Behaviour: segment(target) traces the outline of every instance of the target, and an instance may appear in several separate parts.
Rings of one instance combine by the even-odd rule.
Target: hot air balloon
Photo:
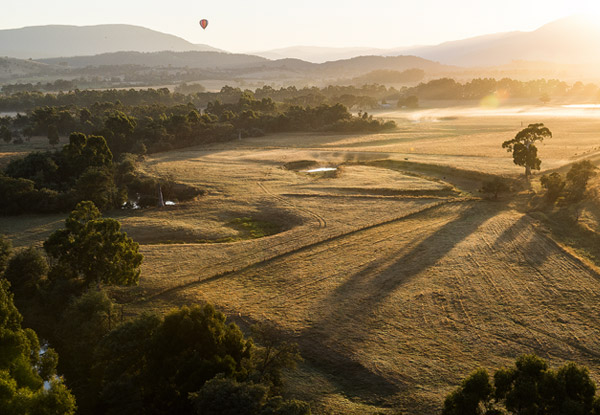
[[[202,28],[205,29],[206,29],[206,28],[208,24],[208,20],[206,19],[201,19],[199,23]]]

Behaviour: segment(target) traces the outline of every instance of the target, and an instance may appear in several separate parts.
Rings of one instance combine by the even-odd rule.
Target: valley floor
[[[518,355],[535,352],[555,366],[571,360],[588,366],[595,381],[600,382],[600,276],[592,265],[569,253],[549,236],[543,226],[507,198],[496,202],[482,199],[478,190],[489,173],[515,177],[522,172],[499,146],[520,129],[518,118],[444,121],[426,126],[401,126],[398,132],[375,136],[293,135],[270,136],[210,147],[200,147],[153,155],[142,165],[145,172],[204,187],[209,195],[168,208],[114,213],[132,237],[140,242],[145,259],[140,287],[113,291],[124,302],[126,316],[150,310],[165,311],[173,307],[203,301],[212,302],[243,327],[262,320],[274,323],[282,333],[299,343],[304,360],[298,371],[287,376],[292,395],[312,401],[314,413],[439,413],[445,395],[478,366],[493,370],[512,363]],[[539,153],[548,168],[558,168],[576,159],[597,155],[597,120],[586,120],[569,131],[570,119],[546,123],[556,135]],[[17,246],[39,241],[61,224],[58,216],[47,220],[31,217],[0,221]],[[262,238],[223,243],[205,243],[213,239],[241,236],[230,221],[243,217],[275,223],[282,232]],[[283,168],[304,160],[339,168],[335,173],[311,173]]]

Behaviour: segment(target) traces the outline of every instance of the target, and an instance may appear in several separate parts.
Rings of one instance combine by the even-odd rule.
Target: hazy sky
[[[600,13],[600,0],[350,0],[297,0],[290,2],[283,0],[213,0],[209,1],[161,0],[132,1],[124,0],[102,0],[95,2],[76,0],[7,0],[0,15],[0,29],[37,25],[54,24],[88,25],[110,23],[134,24],[180,36],[194,43],[204,43],[234,52],[256,51],[296,45],[337,46],[365,46],[385,48],[423,44],[433,44],[482,34],[515,30],[532,30],[555,19],[577,13]],[[203,17],[209,20],[209,27],[203,31],[197,22]]]

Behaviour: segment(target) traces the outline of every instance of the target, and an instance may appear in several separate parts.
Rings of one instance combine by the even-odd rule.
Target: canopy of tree
[[[55,264],[52,271],[54,275],[63,279],[80,278],[89,284],[97,283],[124,285],[132,285],[137,284],[140,273],[139,267],[144,257],[138,252],[138,244],[128,237],[126,233],[120,231],[120,223],[114,219],[102,218],[99,210],[89,200],[79,203],[65,221],[65,228],[55,231],[44,244],[44,249]]]
[[[531,173],[531,169],[540,170],[541,161],[537,156],[537,148],[534,143],[552,137],[550,130],[541,123],[531,124],[526,128],[517,133],[514,139],[506,141],[502,144],[502,148],[507,149],[507,152],[512,152],[514,164],[525,167],[525,175],[528,179]]]
[[[220,373],[227,377],[242,379],[247,376],[248,367],[244,363],[250,356],[252,342],[245,339],[238,327],[232,324],[226,324],[225,317],[210,305],[179,309],[162,318],[146,315],[120,326],[105,337],[98,346],[96,357],[100,396],[98,404],[103,408],[102,413],[117,413],[125,408],[127,413],[136,414],[190,413],[191,403],[187,394],[197,391],[210,379]]]

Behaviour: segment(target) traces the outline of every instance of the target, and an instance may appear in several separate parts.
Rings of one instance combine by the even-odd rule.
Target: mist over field
[[[503,5],[433,2],[403,5],[381,0],[365,6],[320,4],[320,15],[311,15],[312,1],[294,7],[278,3],[190,5],[175,1],[167,12],[151,2],[142,8],[122,3],[117,24],[104,14],[115,2],[84,4],[57,12],[41,3],[27,11],[18,5],[0,21],[0,380],[0,413],[12,414],[445,414],[599,414],[600,286],[600,28],[595,2],[507,2]]]

